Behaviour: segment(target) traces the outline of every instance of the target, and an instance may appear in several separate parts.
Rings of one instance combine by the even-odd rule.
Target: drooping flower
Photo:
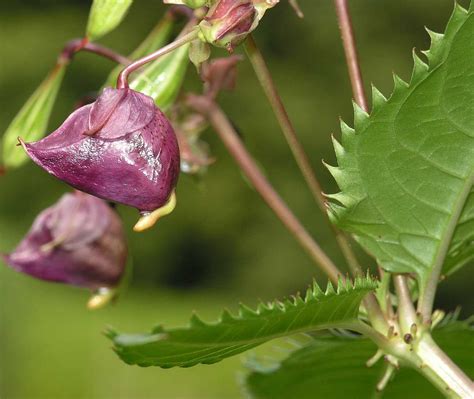
[[[179,149],[173,129],[164,114],[156,107],[152,98],[128,88],[120,89],[106,88],[94,103],[82,107],[72,113],[58,129],[40,141],[32,143],[21,143],[32,160],[51,174],[78,189],[104,199],[134,207],[143,213],[147,213],[163,206],[169,201],[177,182],[179,171]]]
[[[87,288],[96,291],[117,286],[124,272],[127,258],[127,247],[120,217],[103,200],[80,192],[74,192],[63,196],[56,204],[44,210],[38,215],[28,233],[12,253],[3,256],[6,263],[15,270],[43,280],[59,282]]]

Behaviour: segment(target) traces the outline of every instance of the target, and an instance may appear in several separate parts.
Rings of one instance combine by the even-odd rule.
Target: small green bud
[[[6,169],[18,167],[27,161],[28,157],[21,147],[17,146],[19,137],[28,142],[36,141],[40,139],[45,135],[49,119],[66,69],[67,63],[59,62],[46,78],[31,96],[20,110],[7,129],[3,137],[3,162]]]
[[[133,0],[94,0],[90,12],[86,32],[86,36],[90,41],[94,41],[108,33],[117,27],[121,23],[127,12]]]
[[[189,52],[189,58],[195,66],[199,72],[201,68],[202,63],[208,60],[211,54],[211,50],[209,44],[204,42],[199,39],[195,39],[197,40],[192,41],[190,45]]]

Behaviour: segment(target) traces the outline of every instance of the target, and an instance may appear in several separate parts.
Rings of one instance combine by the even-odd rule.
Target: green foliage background
[[[100,332],[108,323],[124,331],[145,331],[158,321],[172,326],[185,324],[191,310],[199,310],[204,319],[213,320],[225,305],[233,309],[240,299],[250,304],[287,295],[305,288],[314,276],[321,278],[310,261],[245,181],[219,142],[209,131],[206,136],[218,161],[201,182],[183,175],[179,184],[177,210],[154,229],[141,235],[130,233],[137,215],[133,210],[119,208],[129,231],[130,245],[135,261],[135,277],[130,291],[112,308],[93,313],[85,310],[86,292],[57,285],[38,282],[0,266],[0,397],[9,399],[64,398],[240,398],[236,374],[243,369],[237,356],[214,366],[169,370],[132,368],[119,361]],[[307,19],[299,21],[284,2],[268,13],[256,33],[295,125],[327,192],[336,192],[335,184],[319,161],[323,158],[334,165],[330,133],[339,134],[338,115],[351,123],[352,116],[351,95],[331,1],[300,0]],[[1,42],[0,83],[0,132],[4,131],[17,111],[53,65],[56,55],[66,41],[84,33],[89,3],[84,1],[17,1],[0,4],[0,38]],[[422,26],[441,32],[452,10],[451,0],[388,1],[360,0],[352,5],[366,84],[373,82],[387,96],[392,90],[391,70],[408,80],[412,69],[411,48],[425,49],[430,41]],[[222,104],[239,128],[247,145],[260,162],[268,176],[325,249],[341,264],[328,229],[306,189],[248,64],[241,65],[237,92],[222,95]],[[54,202],[68,188],[31,164],[0,178],[0,251],[10,251],[25,233],[37,213]],[[112,64],[88,54],[80,54],[68,70],[51,123],[51,128],[56,127],[70,111],[78,98],[100,87]],[[123,24],[101,42],[128,54],[162,15],[161,1],[136,0]],[[463,269],[441,286],[438,304],[449,311],[461,303],[465,315],[473,313],[474,303],[469,291],[472,266]],[[198,87],[194,69],[188,68],[188,86]]]

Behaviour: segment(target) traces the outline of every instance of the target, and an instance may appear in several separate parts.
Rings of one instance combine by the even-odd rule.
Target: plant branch
[[[354,34],[350,15],[348,7],[347,0],[334,0],[343,45],[354,98],[357,104],[368,113],[368,106],[364,89],[363,81],[359,64]]]
[[[196,29],[191,30],[191,31],[167,45],[152,53],[146,56],[134,61],[121,71],[118,77],[117,82],[117,88],[128,88],[128,78],[131,73],[148,63],[190,42],[198,37],[198,30]]]
[[[261,172],[256,163],[246,149],[232,125],[224,113],[215,102],[208,98],[202,96],[190,95],[187,100],[188,104],[193,108],[207,117],[209,121],[239,166],[268,205],[321,269],[325,272],[334,283],[337,283],[338,277],[342,277],[342,273],[314,240]]]
[[[85,51],[93,53],[102,56],[120,64],[126,65],[130,64],[130,60],[126,57],[118,53],[111,49],[101,45],[95,43],[89,42],[87,38],[82,38],[80,39],[74,39],[68,42],[64,47],[59,56],[58,61],[59,64],[67,63],[71,60],[76,53],[80,51]]]

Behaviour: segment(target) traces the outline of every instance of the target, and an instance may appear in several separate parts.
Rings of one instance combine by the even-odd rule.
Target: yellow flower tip
[[[163,206],[148,214],[141,216],[137,223],[135,225],[133,229],[136,232],[141,232],[146,230],[154,226],[159,219],[171,213],[175,209],[176,205],[176,195],[174,191],[173,191],[167,203]]]
[[[99,289],[89,300],[87,303],[87,308],[90,310],[95,310],[100,309],[104,307],[112,301],[115,297],[117,293],[116,290],[104,287]]]

